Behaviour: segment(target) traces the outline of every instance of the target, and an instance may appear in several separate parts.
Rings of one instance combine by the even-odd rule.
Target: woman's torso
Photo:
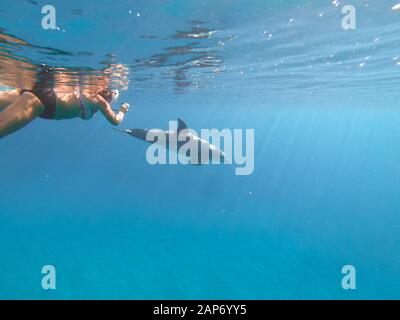
[[[74,93],[56,93],[56,111],[54,119],[56,120],[76,118],[77,117],[87,120],[91,119],[94,114],[97,110],[97,108],[85,95],[78,92]]]

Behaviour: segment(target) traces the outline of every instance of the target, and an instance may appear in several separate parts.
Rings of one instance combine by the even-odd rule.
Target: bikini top
[[[81,111],[79,117],[83,119],[84,120],[90,120],[96,112],[98,110],[94,110],[90,103],[87,100],[82,93],[79,93],[79,102]]]

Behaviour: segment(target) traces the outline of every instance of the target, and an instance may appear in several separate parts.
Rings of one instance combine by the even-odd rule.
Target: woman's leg
[[[23,127],[29,123],[37,117],[43,112],[45,108],[41,102],[36,96],[29,92],[25,92],[24,94],[20,96],[12,103],[0,113],[0,138],[1,138],[18,130]]]
[[[0,91],[0,112],[4,110],[6,108],[19,97],[19,91],[17,90],[9,90],[5,91]]]

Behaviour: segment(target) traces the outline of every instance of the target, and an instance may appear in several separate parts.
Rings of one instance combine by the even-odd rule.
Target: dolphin
[[[141,129],[137,128],[129,129],[125,129],[113,128],[119,131],[126,133],[140,140],[146,141],[151,144],[157,143],[157,136],[164,135],[166,138],[166,148],[170,150],[170,144],[171,136],[175,135],[177,146],[176,153],[181,153],[180,149],[184,145],[188,143],[191,148],[197,148],[197,155],[190,155],[190,149],[187,150],[186,157],[190,159],[190,164],[202,164],[201,154],[202,150],[207,151],[209,163],[213,159],[217,159],[220,163],[224,163],[225,159],[225,155],[223,151],[218,148],[214,145],[194,134],[193,131],[189,130],[185,122],[178,118],[178,126],[176,130],[147,129]],[[145,138],[150,134],[155,137],[155,141],[149,141]]]

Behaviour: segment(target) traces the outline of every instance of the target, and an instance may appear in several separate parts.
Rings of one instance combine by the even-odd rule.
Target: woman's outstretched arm
[[[99,109],[105,117],[111,124],[115,125],[119,125],[122,121],[126,113],[129,109],[129,104],[127,103],[123,103],[120,108],[118,113],[115,113],[109,104],[104,98],[99,95],[97,95],[95,99],[96,99],[97,104],[99,107]]]

